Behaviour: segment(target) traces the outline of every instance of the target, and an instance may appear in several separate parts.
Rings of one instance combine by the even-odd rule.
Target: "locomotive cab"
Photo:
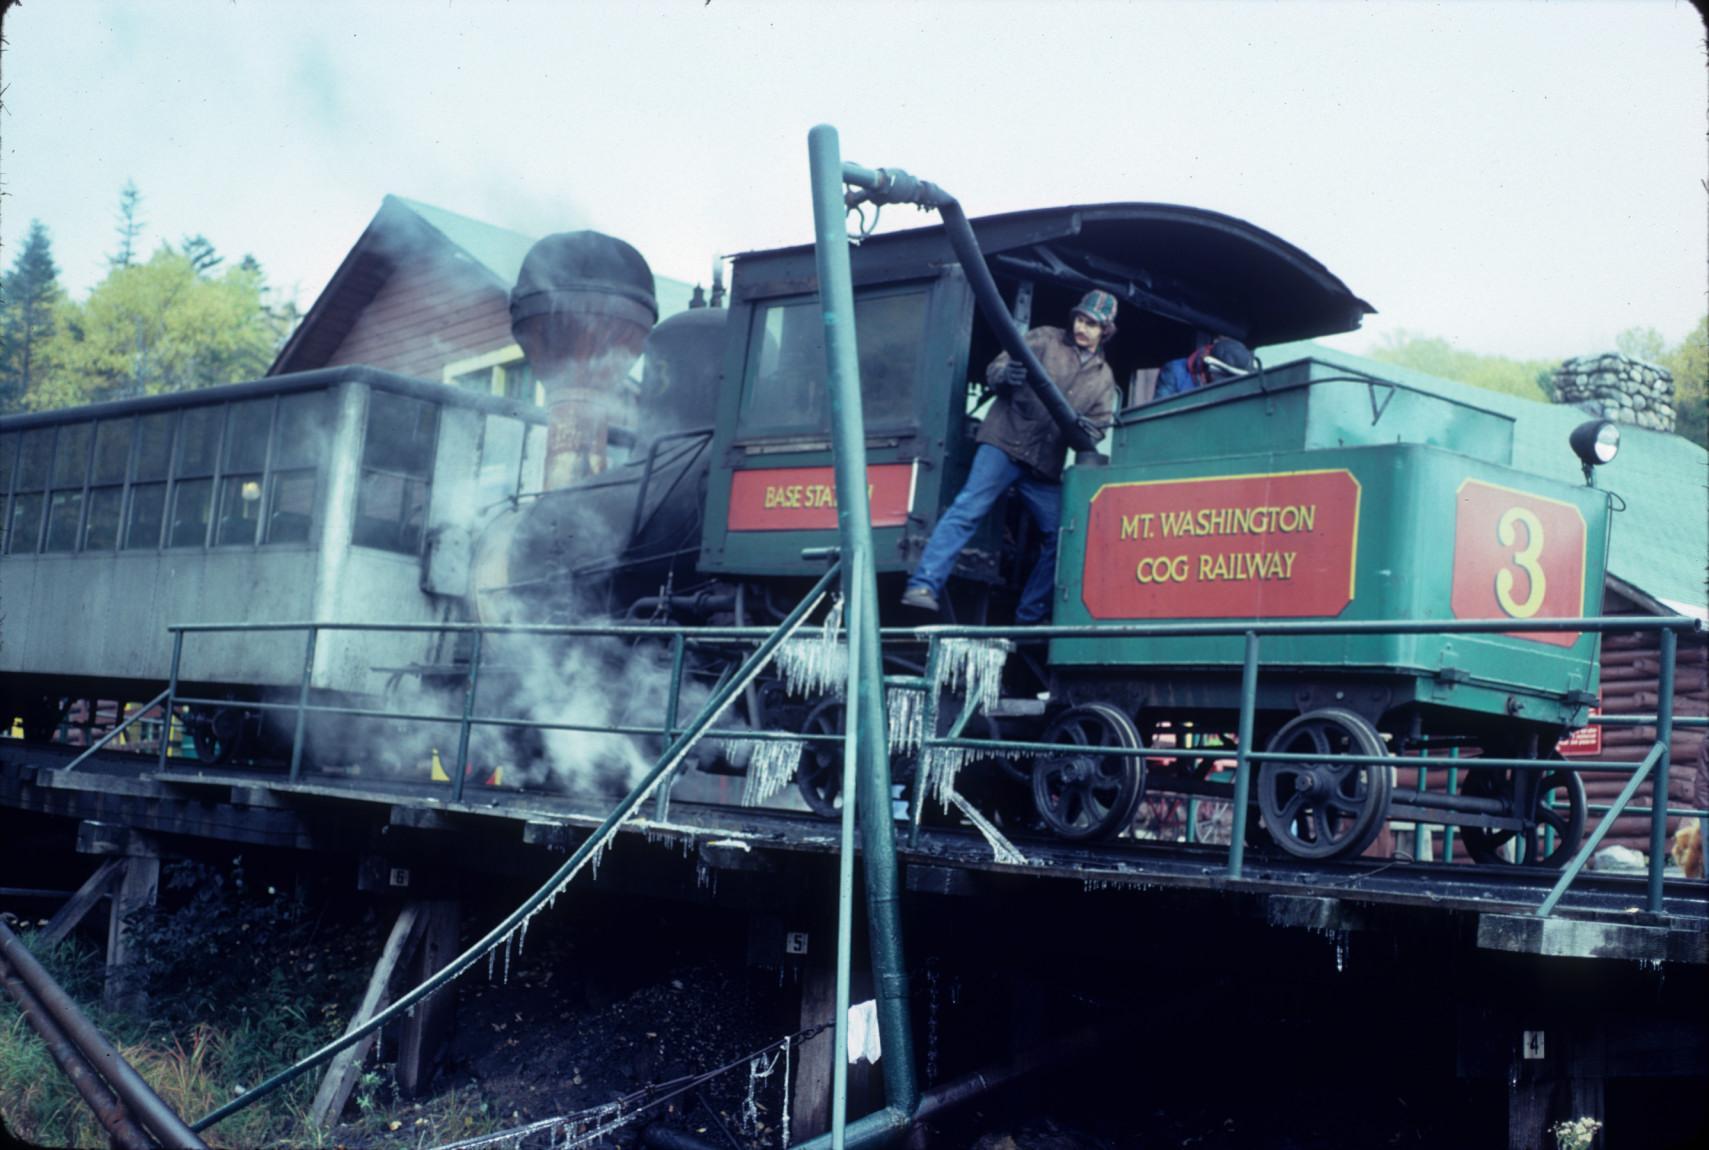
[[[1244,222],[1202,210],[1156,203],[1070,206],[973,220],[974,233],[1018,326],[1066,325],[1072,305],[1091,287],[1108,291],[1121,301],[1118,336],[1104,349],[1128,404],[1158,366],[1217,333],[1267,343],[1353,329],[1371,308],[1303,252]],[[978,421],[989,405],[982,377],[1001,347],[941,226],[869,237],[850,252],[876,565],[881,579],[896,585],[913,568],[939,517],[962,486],[973,455]],[[808,575],[818,568],[801,551],[836,544],[836,519],[824,344],[813,248],[803,246],[737,256],[700,558],[702,570],[733,576]],[[984,524],[959,559],[949,601],[968,618],[984,618],[991,595],[1018,587],[1028,545],[1024,517],[1013,507]]]

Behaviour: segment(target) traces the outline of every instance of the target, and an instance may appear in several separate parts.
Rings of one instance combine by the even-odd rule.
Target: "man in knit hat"
[[[936,612],[942,590],[958,556],[996,501],[1012,487],[1017,490],[1040,532],[1040,554],[1024,585],[1015,620],[1026,625],[1048,620],[1060,517],[1060,480],[1068,441],[1027,382],[1027,368],[1002,353],[987,367],[986,382],[999,397],[982,424],[970,473],[961,491],[936,525],[901,599],[904,606]],[[1080,419],[1081,428],[1100,437],[1113,421],[1118,396],[1113,375],[1102,350],[1115,332],[1116,299],[1106,291],[1089,291],[1073,310],[1071,330],[1047,325],[1031,329],[1024,339]]]

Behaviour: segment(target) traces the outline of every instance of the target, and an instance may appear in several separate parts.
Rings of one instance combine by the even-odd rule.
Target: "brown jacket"
[[[1029,385],[1000,396],[984,420],[977,437],[979,443],[993,445],[1046,480],[1058,480],[1064,464],[1067,441]],[[1069,334],[1059,327],[1043,326],[1031,329],[1025,339],[1073,409],[1106,430],[1112,424],[1116,405],[1116,384],[1101,349],[1083,364]],[[986,372],[987,384],[996,387],[1002,384],[1010,358],[1005,351],[990,364]]]

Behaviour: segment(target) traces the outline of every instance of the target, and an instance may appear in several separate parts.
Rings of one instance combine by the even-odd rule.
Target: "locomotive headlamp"
[[[1613,423],[1606,420],[1595,420],[1581,424],[1572,431],[1569,440],[1572,449],[1582,462],[1588,475],[1589,469],[1613,461],[1619,449],[1620,435],[1618,427]]]

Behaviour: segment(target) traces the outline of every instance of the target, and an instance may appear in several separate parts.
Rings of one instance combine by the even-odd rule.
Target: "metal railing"
[[[1244,643],[1235,746],[1076,747],[1076,753],[1135,758],[1233,762],[1232,817],[1225,875],[1232,880],[1242,879],[1254,765],[1308,763],[1417,768],[1420,773],[1447,768],[1453,776],[1464,770],[1603,772],[1630,776],[1620,797],[1597,809],[1601,816],[1537,913],[1550,913],[1621,815],[1646,813],[1651,819],[1647,901],[1649,911],[1660,913],[1666,856],[1666,819],[1695,813],[1664,803],[1635,808],[1631,801],[1645,782],[1654,780],[1656,794],[1666,794],[1671,732],[1675,726],[1709,727],[1709,718],[1674,716],[1672,686],[1678,634],[1702,635],[1703,624],[1683,616],[1635,618],[1629,616],[1547,620],[1279,622],[1010,627],[948,625],[883,631],[886,644],[925,647],[924,675],[884,677],[887,689],[925,691],[911,841],[916,843],[932,751],[986,752],[989,756],[1061,754],[1063,747],[1055,743],[967,737],[964,730],[974,711],[969,699],[947,733],[938,735],[937,679],[944,641],[1077,638],[1241,637]],[[455,725],[457,754],[447,769],[452,800],[461,801],[469,768],[471,733],[482,726],[656,736],[668,741],[679,735],[678,712],[691,648],[759,643],[775,633],[772,628],[617,624],[570,625],[269,623],[174,625],[172,676],[163,698],[170,715],[180,706],[239,706],[292,713],[296,731],[289,776],[299,782],[303,769],[303,737],[310,715],[333,715]],[[1257,749],[1254,744],[1262,638],[1273,636],[1373,634],[1481,634],[1531,632],[1656,632],[1661,652],[1656,716],[1597,716],[1590,721],[1611,727],[1656,727],[1656,740],[1640,762],[1604,759],[1444,758],[1425,755],[1307,754]],[[476,705],[487,635],[654,640],[669,643],[669,682],[665,712],[659,725],[568,723],[479,714]],[[318,638],[325,632],[470,634],[471,659],[462,670],[462,706],[459,714],[391,710],[312,703],[311,688]],[[306,635],[302,676],[294,704],[188,697],[177,693],[185,637],[196,634],[301,631]],[[786,731],[733,730],[714,732],[713,737],[730,742],[789,741],[807,745],[842,742],[844,735]],[[669,786],[659,792],[657,815],[662,818],[668,810]]]

